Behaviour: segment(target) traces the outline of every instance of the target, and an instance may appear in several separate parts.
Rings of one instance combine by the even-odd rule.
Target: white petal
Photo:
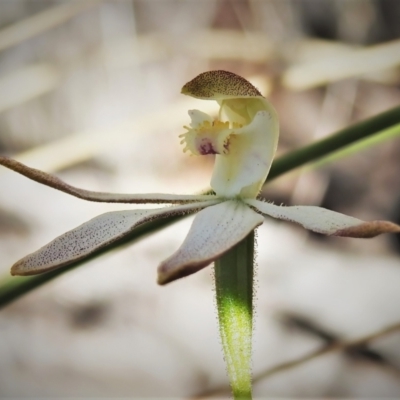
[[[367,222],[343,214],[319,207],[311,206],[292,206],[288,207],[275,205],[257,200],[252,199],[248,199],[244,201],[262,213],[272,217],[297,223],[301,225],[305,228],[315,232],[327,235],[341,236],[363,238],[368,238],[376,236],[383,233],[393,233],[400,232],[400,226],[388,221],[375,221]]]
[[[188,113],[191,119],[191,127],[195,129],[199,127],[201,125],[206,121],[210,122],[211,123],[213,122],[213,118],[207,114],[201,111],[197,110],[189,110]]]
[[[216,155],[215,165],[211,182],[212,187],[219,197],[232,197],[236,196],[247,197],[256,197],[269,172],[277,146],[279,133],[278,120],[275,112],[271,109],[270,111],[265,110],[257,112],[254,118],[250,124],[236,130],[236,135],[232,134],[230,137],[229,148],[229,154],[223,155]]]
[[[186,205],[147,210],[130,210],[111,212],[103,214],[94,218],[74,229],[58,237],[37,251],[25,257],[12,266],[11,275],[31,275],[46,272],[84,258],[96,251],[107,246],[132,232],[135,228],[153,219],[195,211],[216,203],[214,202],[203,202]]]
[[[5,157],[0,156],[0,164],[35,181],[63,192],[82,199],[95,202],[120,203],[135,204],[142,203],[162,203],[179,204],[202,201],[213,200],[216,196],[206,195],[188,195],[160,194],[156,193],[152,194],[127,194],[100,192],[90,191],[72,186],[64,182],[57,177],[27,166],[15,160]]]
[[[208,208],[203,210],[197,214],[188,234],[180,248],[170,257],[160,264],[158,271],[159,275],[158,282],[164,284],[193,273],[208,265],[227,251],[243,239],[253,230],[263,222],[263,217],[259,215],[241,201],[230,200]]]

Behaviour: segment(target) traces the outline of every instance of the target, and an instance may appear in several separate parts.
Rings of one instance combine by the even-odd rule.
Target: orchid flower
[[[43,184],[88,201],[116,203],[156,203],[173,204],[173,206],[148,210],[130,210],[105,213],[58,237],[37,251],[28,255],[16,263],[11,270],[11,275],[33,275],[49,271],[87,257],[92,253],[131,233],[137,227],[151,220],[180,214],[197,213],[187,236],[179,249],[158,267],[158,283],[164,284],[193,273],[207,266],[243,239],[264,221],[264,216],[295,222],[312,231],[327,235],[367,238],[387,232],[399,232],[400,226],[387,221],[377,221],[367,222],[322,208],[311,206],[278,206],[256,199],[270,169],[278,143],[279,130],[277,114],[272,106],[255,87],[242,77],[228,71],[209,71],[199,75],[182,87],[182,93],[200,99],[217,101],[220,107],[217,120],[198,110],[189,111],[191,122],[181,136],[184,150],[196,155],[216,154],[215,164],[210,184],[216,195],[134,194],[116,194],[90,191],[74,187],[47,173],[26,166],[12,159],[0,156],[0,164]]]
[[[194,155],[215,154],[215,164],[210,184],[215,194],[203,195],[147,194],[116,194],[90,191],[74,187],[47,173],[26,166],[12,159],[0,156],[0,164],[38,182],[82,199],[90,201],[116,203],[165,203],[173,206],[147,210],[130,210],[105,213],[58,237],[48,244],[14,264],[11,270],[11,275],[32,275],[52,270],[85,258],[129,234],[139,226],[154,219],[197,212],[187,236],[178,250],[160,264],[158,271],[158,284],[165,284],[193,273],[216,261],[215,280],[220,332],[232,388],[235,399],[251,399],[251,345],[252,323],[254,229],[264,222],[264,217],[271,217],[296,223],[312,231],[327,235],[367,238],[388,232],[400,232],[400,226],[387,221],[377,221],[367,222],[322,208],[311,206],[278,206],[256,199],[267,177],[276,151],[279,134],[279,125],[276,111],[254,86],[242,77],[227,71],[209,71],[199,75],[183,87],[182,93],[200,99],[217,101],[220,107],[217,119],[198,110],[188,111],[191,121],[181,136],[184,150]]]

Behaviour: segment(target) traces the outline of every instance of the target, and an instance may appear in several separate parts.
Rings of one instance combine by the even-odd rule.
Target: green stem
[[[400,107],[396,107],[388,111],[351,126],[340,131],[327,138],[285,155],[274,161],[270,172],[267,181],[270,181],[285,173],[310,162],[318,160],[323,157],[360,140],[371,136],[400,123]],[[0,308],[12,301],[60,275],[106,252],[117,248],[125,244],[130,244],[182,218],[177,216],[149,222],[137,229],[121,241],[115,242],[109,247],[93,254],[88,258],[76,262],[66,267],[38,276],[19,278],[10,278],[8,276],[0,280]]]
[[[400,124],[397,124],[374,135],[364,139],[360,140],[327,155],[310,164],[309,164],[308,168],[313,169],[319,168],[327,164],[337,161],[341,159],[363,151],[368,148],[379,144],[391,139],[393,139],[398,136],[400,136]]]
[[[348,145],[371,136],[400,123],[400,107],[396,107],[388,111],[346,128],[326,138],[294,151],[281,157],[274,162],[266,181],[270,181],[283,174],[308,163],[314,161]]]
[[[251,362],[253,306],[254,262],[254,231],[251,234],[215,262],[215,279],[216,297],[221,339],[229,377],[234,399],[252,399],[251,382]]]

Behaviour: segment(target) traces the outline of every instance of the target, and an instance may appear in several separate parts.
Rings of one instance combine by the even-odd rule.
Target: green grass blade
[[[272,180],[285,173],[311,162],[319,159],[351,144],[369,137],[400,123],[400,106],[395,108],[341,130],[324,139],[280,157],[273,164],[267,180],[267,182]]]

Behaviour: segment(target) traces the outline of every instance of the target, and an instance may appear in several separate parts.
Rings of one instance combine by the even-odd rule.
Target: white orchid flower
[[[11,275],[33,275],[52,270],[82,259],[129,234],[137,227],[149,221],[168,216],[198,212],[187,236],[177,251],[159,265],[158,272],[158,283],[164,284],[193,273],[207,266],[237,244],[263,222],[265,216],[295,222],[312,231],[327,235],[367,238],[387,232],[400,232],[400,226],[387,221],[377,221],[367,222],[325,209],[312,206],[278,206],[256,199],[269,172],[277,146],[279,133],[278,120],[275,110],[254,86],[242,77],[227,71],[210,71],[201,74],[183,87],[181,93],[205,100],[216,100],[220,106],[218,120],[198,110],[188,111],[192,121],[181,138],[186,150],[195,155],[216,154],[211,184],[216,195],[132,194],[116,194],[88,191],[71,186],[57,178],[42,171],[30,168],[12,159],[0,156],[0,164],[36,181],[84,200],[115,203],[169,203],[173,206],[148,210],[130,210],[105,213],[58,237],[37,251],[28,255],[16,263],[11,270]]]

